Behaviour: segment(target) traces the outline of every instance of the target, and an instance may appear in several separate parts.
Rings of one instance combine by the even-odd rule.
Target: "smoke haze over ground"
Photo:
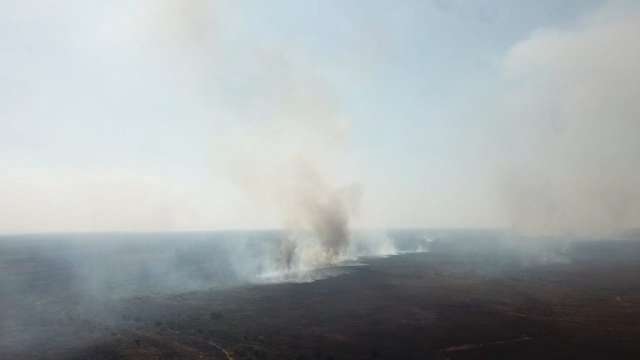
[[[304,234],[305,239],[294,239],[288,232],[274,231],[235,232],[155,233],[55,234],[0,236],[0,357],[12,353],[25,354],[52,351],[48,356],[58,352],[90,345],[96,341],[95,335],[107,327],[119,332],[135,327],[136,319],[123,315],[121,306],[131,299],[170,296],[198,291],[212,291],[257,284],[292,282],[305,283],[349,273],[349,268],[344,261],[354,262],[363,256],[380,256],[393,255],[399,252],[423,252],[427,250],[422,232],[394,235],[362,233],[346,234],[352,241],[340,246],[340,259],[319,257],[333,256],[331,244],[322,244],[321,233]],[[297,246],[291,266],[285,268],[281,262],[282,244],[292,242]],[[77,324],[87,327],[84,333],[77,333]]]

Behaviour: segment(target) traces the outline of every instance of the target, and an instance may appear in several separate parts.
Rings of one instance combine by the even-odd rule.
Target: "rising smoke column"
[[[311,268],[337,262],[348,248],[350,239],[350,223],[360,196],[360,187],[356,184],[340,186],[329,180],[334,174],[322,173],[320,164],[302,157],[306,154],[303,148],[302,155],[292,158],[275,161],[262,153],[247,153],[251,160],[246,168],[237,157],[234,161],[235,171],[242,171],[240,185],[256,205],[266,211],[275,211],[286,230],[286,237],[282,239],[277,261],[280,267],[290,270]],[[268,155],[273,150],[266,148]]]
[[[349,226],[360,196],[360,188],[350,177],[347,159],[347,122],[342,113],[339,100],[330,86],[312,71],[301,58],[292,57],[290,52],[268,50],[255,52],[255,66],[249,83],[256,97],[244,97],[240,105],[232,110],[240,123],[235,130],[220,137],[219,152],[227,155],[225,171],[261,212],[275,214],[274,219],[285,227],[287,235],[281,242],[276,261],[278,267],[284,270],[308,269],[338,261],[349,246],[350,234]]]
[[[356,185],[341,187],[330,186],[326,183],[313,165],[306,163],[297,163],[295,170],[296,178],[293,186],[288,189],[289,207],[286,213],[288,223],[289,235],[285,248],[285,265],[291,269],[299,245],[297,240],[311,237],[312,252],[304,254],[305,249],[298,249],[304,252],[296,255],[306,255],[302,262],[309,263],[332,263],[340,259],[349,246],[350,238],[350,221],[360,197],[360,187]]]

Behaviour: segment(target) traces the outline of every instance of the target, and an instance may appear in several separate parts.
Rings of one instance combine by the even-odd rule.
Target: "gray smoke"
[[[355,213],[361,190],[348,173],[350,167],[346,160],[348,151],[348,121],[343,118],[339,100],[330,86],[313,72],[312,68],[300,57],[293,56],[291,52],[272,50],[255,52],[254,74],[248,74],[251,88],[260,90],[260,97],[247,99],[231,110],[240,121],[235,131],[217,137],[217,149],[214,168],[222,170],[222,175],[229,176],[261,213],[272,214],[270,221],[282,224],[288,234],[281,244],[276,266],[290,270],[313,268],[337,261],[349,246],[351,218]]]
[[[306,165],[300,165],[295,174],[300,177],[296,180],[297,185],[291,188],[289,208],[286,213],[290,235],[285,246],[285,264],[288,269],[295,265],[296,256],[313,256],[311,258],[301,259],[302,261],[322,264],[335,262],[349,248],[350,234],[350,219],[355,211],[354,206],[358,203],[360,195],[360,188],[356,185],[339,188],[332,187],[325,183],[313,167]],[[306,237],[312,240],[311,246],[312,252],[305,255],[304,251],[308,251],[310,249],[301,249],[299,240]],[[299,255],[296,251],[300,251]]]
[[[246,155],[250,158],[234,157],[233,164],[238,183],[248,196],[262,211],[275,213],[278,220],[285,227],[287,235],[281,242],[277,266],[285,270],[303,270],[332,263],[340,259],[349,246],[350,236],[350,223],[360,196],[360,189],[358,185],[337,186],[332,173],[322,172],[320,164],[311,160],[289,159],[285,156],[285,160],[279,161],[272,159],[273,152],[283,151],[267,147],[264,152],[252,152]],[[239,177],[237,171],[243,172]],[[265,141],[270,138],[260,138]]]

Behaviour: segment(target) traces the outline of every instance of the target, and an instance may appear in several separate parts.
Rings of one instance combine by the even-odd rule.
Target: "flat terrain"
[[[113,302],[83,304],[73,294],[41,304],[48,311],[40,313],[32,307],[21,309],[32,313],[30,338],[24,340],[19,332],[26,327],[4,325],[0,350],[1,359],[52,358],[93,359],[470,359],[640,359],[640,242],[630,241],[580,242],[553,252],[522,252],[488,243],[443,242],[434,244],[430,252],[363,260],[367,266],[352,267],[347,274],[313,282],[238,286],[222,290],[199,290],[177,294],[135,296]],[[5,304],[5,317],[9,310],[19,311],[20,304]]]

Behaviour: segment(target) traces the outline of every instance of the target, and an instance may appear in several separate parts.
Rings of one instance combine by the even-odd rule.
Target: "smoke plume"
[[[276,262],[278,267],[285,270],[301,270],[333,263],[340,259],[349,246],[351,217],[355,214],[360,195],[360,187],[349,177],[347,155],[347,121],[342,118],[339,101],[327,84],[314,74],[310,67],[305,67],[303,59],[286,56],[284,51],[257,51],[256,72],[250,80],[252,88],[261,89],[258,96],[245,102],[233,111],[243,125],[217,138],[221,142],[217,154],[224,154],[226,165],[222,167],[224,173],[231,176],[233,181],[262,212],[275,214],[275,220],[287,229],[288,236],[282,240]]]
[[[511,49],[504,64],[510,95],[505,99],[509,109],[508,149],[503,149],[507,160],[502,184],[510,223],[517,230],[527,233],[554,235],[605,235],[640,225],[640,101],[640,44],[637,40],[640,35],[640,11],[638,6],[612,3],[569,28],[540,30]]]

